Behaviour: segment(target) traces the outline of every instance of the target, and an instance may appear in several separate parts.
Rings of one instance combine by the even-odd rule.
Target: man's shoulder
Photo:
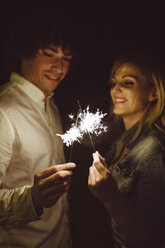
[[[13,87],[14,86],[12,82],[8,81],[10,82],[5,83],[0,86],[0,99],[5,96],[8,95],[9,92],[11,92],[11,90]]]
[[[0,109],[4,109],[3,110],[13,107],[14,107],[14,103],[16,103],[17,96],[15,87],[12,83],[8,82],[10,83],[7,83],[1,86],[0,91]]]

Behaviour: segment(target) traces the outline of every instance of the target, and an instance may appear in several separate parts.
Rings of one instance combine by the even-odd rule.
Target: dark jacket
[[[117,182],[119,190],[126,196],[129,202],[139,216],[147,221],[151,227],[152,232],[150,237],[146,244],[140,247],[151,248],[161,248],[165,242],[165,197],[165,135],[157,129],[150,131],[146,131],[144,127],[136,139],[132,141],[137,129],[137,124],[132,127],[132,128],[125,132],[123,134],[119,140],[114,144],[107,156],[107,162],[110,167],[113,176]],[[114,242],[117,247],[125,247],[129,248],[133,246],[128,244],[112,220],[112,227],[114,235]],[[127,148],[128,152],[120,162],[116,164],[115,160],[122,150],[124,146]],[[112,164],[115,164],[113,167]]]

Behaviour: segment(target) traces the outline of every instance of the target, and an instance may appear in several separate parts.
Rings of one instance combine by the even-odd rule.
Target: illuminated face
[[[46,96],[49,92],[53,92],[61,81],[66,75],[69,69],[70,64],[72,57],[70,50],[62,50],[62,48],[58,46],[52,45],[49,46],[49,47],[43,50],[38,50],[36,57],[31,59],[24,59],[22,63],[22,76],[29,81],[35,85],[45,93]]]
[[[149,83],[147,79],[142,73],[140,69],[138,67],[131,63],[126,63],[117,69],[115,73],[112,77],[110,83],[110,94],[113,102],[114,108],[114,112],[116,115],[120,115],[125,123],[128,122],[132,125],[141,119],[142,115],[143,115],[145,110],[151,101],[155,100],[155,93],[154,95],[155,90]]]

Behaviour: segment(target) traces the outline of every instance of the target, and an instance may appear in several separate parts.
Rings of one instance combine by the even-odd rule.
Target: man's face
[[[61,81],[66,75],[69,69],[70,64],[72,57],[70,50],[62,50],[62,47],[53,45],[52,44],[47,48],[42,50],[38,50],[37,54],[36,54],[35,58],[29,59],[23,59],[21,71],[24,78],[35,85],[44,92],[45,96],[46,95],[50,92],[54,91],[58,85]]]

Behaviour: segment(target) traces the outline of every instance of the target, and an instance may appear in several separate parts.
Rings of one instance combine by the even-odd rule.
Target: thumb
[[[98,165],[98,163],[102,164],[105,168],[109,169],[105,159],[104,156],[103,158],[97,150],[94,154],[93,152],[93,157],[94,161],[93,162],[96,166],[96,162]]]
[[[92,154],[93,156],[93,162],[95,163],[99,163],[100,161],[99,154],[97,150],[96,152]]]
[[[94,158],[93,162],[93,166],[95,166],[95,167],[99,173],[103,173],[105,170],[105,168],[101,160],[100,159],[99,154],[100,153],[97,152],[93,153],[93,160]]]

